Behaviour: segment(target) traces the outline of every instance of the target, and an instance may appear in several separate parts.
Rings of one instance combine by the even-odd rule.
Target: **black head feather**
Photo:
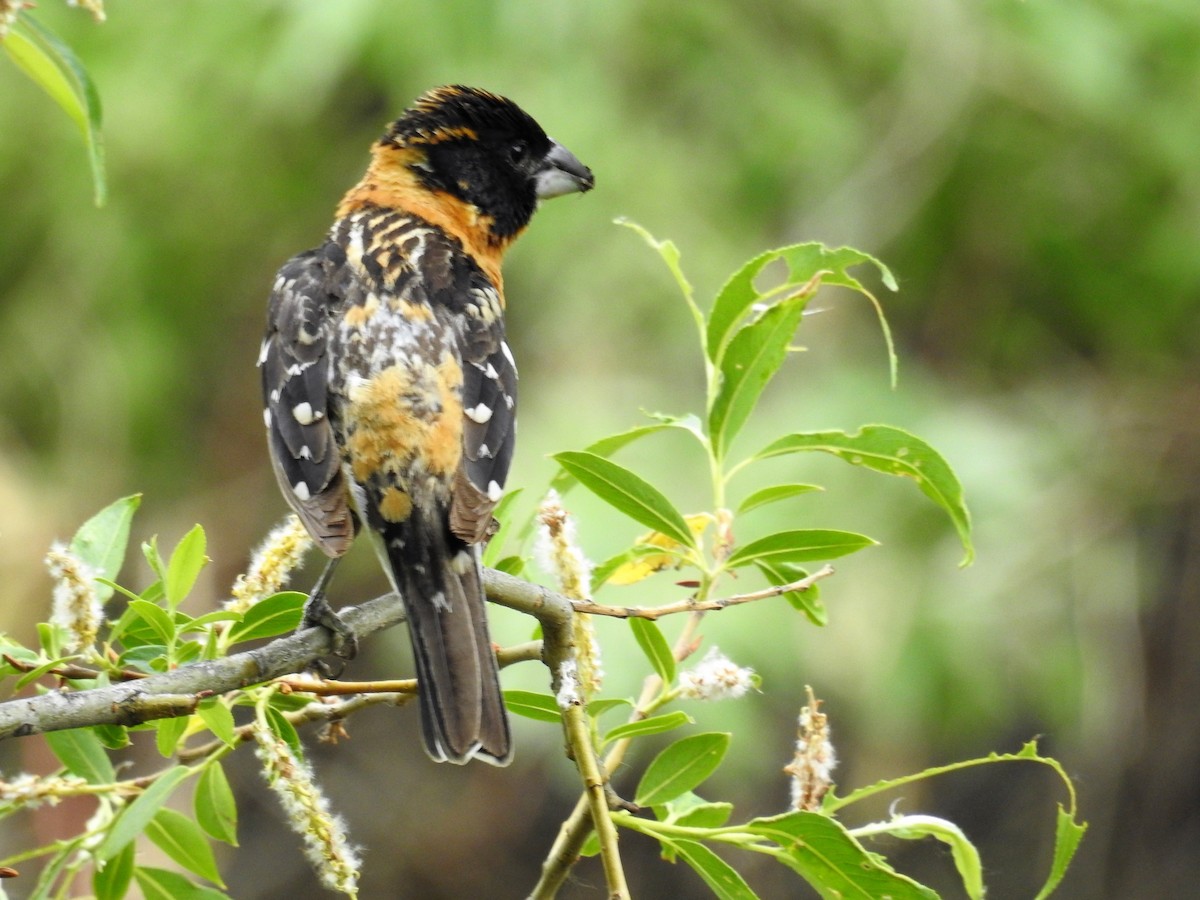
[[[551,140],[532,117],[510,100],[484,90],[457,85],[435,88],[421,96],[405,114],[391,125],[382,143],[418,151],[411,165],[418,178],[430,188],[450,194],[470,204],[492,220],[491,230],[498,239],[512,238],[527,225],[538,205],[540,180],[549,168],[563,169],[563,157],[568,158],[566,173],[579,182],[578,191],[592,187],[591,172]]]

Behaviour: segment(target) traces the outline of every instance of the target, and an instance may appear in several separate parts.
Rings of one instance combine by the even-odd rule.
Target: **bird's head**
[[[594,184],[593,173],[570,152],[547,136],[539,124],[511,100],[482,90],[460,86],[444,86],[425,93],[392,125],[377,146],[377,159],[389,158],[391,165],[403,165],[421,186],[436,193],[447,194],[471,208],[499,242],[507,243],[528,224],[541,199],[590,190]]]

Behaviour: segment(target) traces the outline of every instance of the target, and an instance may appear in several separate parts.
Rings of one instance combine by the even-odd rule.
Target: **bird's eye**
[[[529,152],[529,145],[524,141],[517,140],[510,144],[508,148],[508,152],[510,160],[515,163],[519,163],[525,160]]]

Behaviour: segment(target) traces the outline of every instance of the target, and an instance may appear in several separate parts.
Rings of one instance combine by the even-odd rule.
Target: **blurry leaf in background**
[[[20,15],[0,41],[10,59],[52,98],[79,128],[85,144],[94,187],[94,201],[97,207],[104,205],[107,194],[100,96],[88,73],[74,52],[47,27],[25,12]]]

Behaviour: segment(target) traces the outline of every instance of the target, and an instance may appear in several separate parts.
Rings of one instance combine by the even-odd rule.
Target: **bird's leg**
[[[303,609],[301,628],[314,627],[325,627],[331,634],[334,654],[344,659],[352,659],[357,654],[358,644],[357,637],[353,631],[331,607],[326,599],[325,595],[341,557],[335,557],[330,559],[310,593]]]

